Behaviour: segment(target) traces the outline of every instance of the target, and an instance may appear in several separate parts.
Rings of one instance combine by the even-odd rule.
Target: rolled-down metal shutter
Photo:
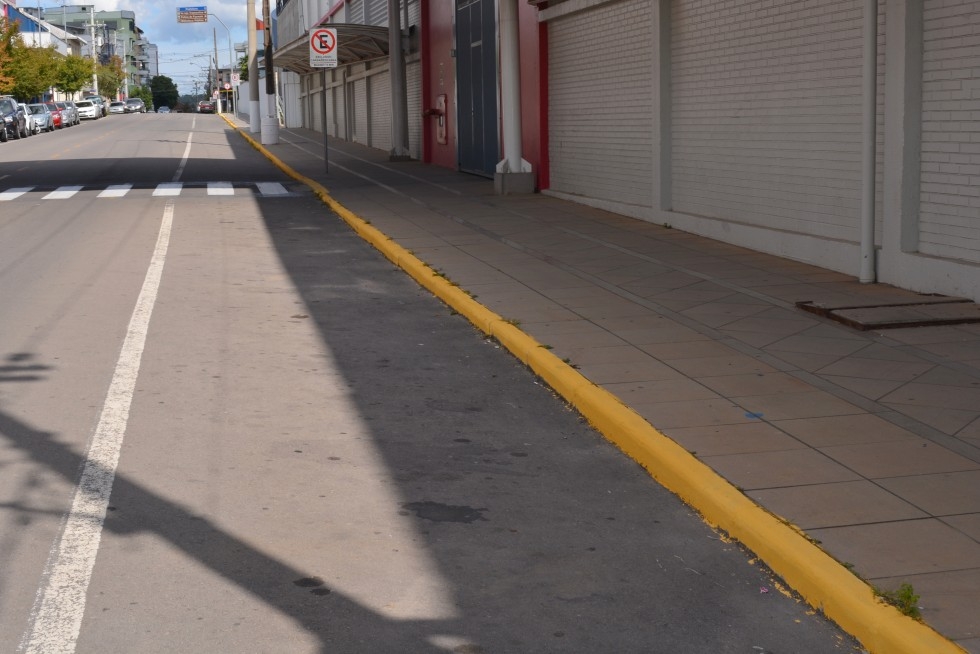
[[[678,0],[672,4],[671,68],[671,182],[673,210],[817,236],[857,241],[860,214],[861,150],[862,4],[849,0],[829,0],[805,5],[797,0],[743,3],[724,0]]]
[[[604,200],[647,207],[652,204],[652,125],[651,60],[653,44],[650,0],[623,0],[551,20],[548,24],[549,63],[549,153],[552,190]]]
[[[919,249],[922,253],[980,263],[980,119],[980,5],[974,0],[926,0],[924,4],[922,140]],[[951,24],[957,25],[955,39],[949,35]]]

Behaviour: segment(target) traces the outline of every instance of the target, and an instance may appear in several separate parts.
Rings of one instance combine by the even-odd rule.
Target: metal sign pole
[[[322,96],[321,100],[322,112],[322,120],[324,136],[324,156],[325,172],[329,174],[328,151],[328,136],[327,113],[327,103],[326,94],[327,90],[326,81],[326,68],[321,69],[321,86]]]

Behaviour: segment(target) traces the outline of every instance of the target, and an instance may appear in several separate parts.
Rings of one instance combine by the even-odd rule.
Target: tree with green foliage
[[[57,74],[55,86],[63,92],[69,94],[75,94],[91,82],[94,70],[93,60],[75,55],[68,55],[63,58]]]
[[[244,55],[240,57],[238,64],[240,75],[240,81],[244,82],[248,81],[249,77],[248,64],[248,55]]]
[[[137,87],[130,87],[128,97],[131,98],[139,98],[143,100],[148,109],[152,106],[153,98],[152,92],[149,88],[136,86]]]
[[[21,46],[14,49],[13,59],[10,67],[15,81],[12,91],[14,96],[23,101],[38,99],[50,88],[56,84],[58,71],[61,64],[62,56],[52,47],[41,48]]]
[[[13,60],[14,50],[17,44],[17,37],[19,29],[18,24],[12,21],[8,21],[4,16],[0,15],[0,94],[9,94],[13,89],[15,81],[11,68]]]
[[[179,95],[177,88],[172,79],[166,76],[159,75],[153,77],[150,82],[150,88],[152,92],[153,107],[160,107],[164,106],[171,107],[175,107],[178,101]]]
[[[106,64],[101,64],[96,67],[96,73],[99,91],[101,95],[112,98],[116,97],[123,85],[125,75],[122,68],[122,61],[119,56],[113,55]]]

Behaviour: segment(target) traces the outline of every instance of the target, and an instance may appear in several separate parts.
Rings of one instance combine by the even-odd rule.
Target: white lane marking
[[[100,198],[113,198],[124,197],[132,188],[133,184],[122,184],[120,185],[111,185],[101,192],[98,196]]]
[[[175,196],[180,195],[183,185],[182,183],[177,182],[175,183],[160,183],[153,192],[152,195],[156,197],[169,196]]]
[[[80,186],[62,186],[46,195],[41,199],[48,200],[52,200],[69,199],[79,192],[84,187]]]
[[[1,193],[0,194],[0,201],[8,201],[13,200],[31,191],[35,187],[24,187],[12,188]]]
[[[220,195],[225,196],[230,195],[234,195],[234,188],[230,182],[209,182],[207,185],[207,191],[208,195]]]
[[[288,193],[287,189],[280,183],[257,182],[256,184],[259,191],[263,196],[268,196],[287,195]]]
[[[193,133],[192,131],[188,136],[185,150],[177,170],[172,180],[174,182],[178,182],[187,163],[191,150],[191,144]],[[192,130],[193,128],[193,122],[192,124]]]
[[[87,590],[98,551],[103,526],[134,393],[149,324],[160,284],[170,238],[174,207],[171,200],[165,208],[156,244],[140,294],[133,312],[96,430],[91,442],[71,508],[64,522],[61,538],[51,550],[45,569],[45,577],[39,590],[28,628],[19,650],[28,654],[72,654],[75,650],[85,606]]]

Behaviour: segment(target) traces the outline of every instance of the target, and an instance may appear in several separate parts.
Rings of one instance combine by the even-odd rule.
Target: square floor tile
[[[976,638],[976,644],[980,644],[980,575],[980,569],[972,569],[877,579],[874,586],[887,590],[895,590],[903,583],[910,583],[920,597],[919,604],[925,622],[948,638],[959,640],[965,638]]]
[[[667,429],[677,427],[693,427],[717,425],[727,425],[754,422],[753,418],[746,415],[744,409],[723,398],[715,400],[701,400],[635,404],[631,407],[658,429]]]
[[[909,405],[935,407],[971,411],[980,410],[980,387],[969,387],[918,383],[914,382],[905,385],[884,397],[882,401],[894,405]]]
[[[572,360],[572,364],[577,366],[581,373],[597,384],[631,382],[674,379],[678,377],[677,371],[651,357],[644,355],[627,362],[597,362],[578,365],[576,361]]]
[[[928,475],[941,472],[951,472],[980,469],[980,464],[953,452],[933,442],[923,439],[910,439],[908,440],[832,446],[819,448],[823,453],[867,478],[874,479],[912,475]]]
[[[670,364],[682,373],[695,378],[725,376],[729,375],[771,373],[776,372],[774,368],[756,358],[743,354],[735,352],[725,355],[671,360]]]
[[[851,415],[777,421],[773,424],[812,447],[824,447],[836,445],[882,442],[917,438],[916,435],[878,416],[865,413]]]
[[[626,383],[606,383],[603,387],[628,405],[645,404],[660,402],[710,400],[720,399],[718,395],[702,385],[678,374],[677,378],[665,380],[655,380]]]
[[[980,513],[967,514],[954,516],[947,516],[942,518],[943,521],[974,540],[980,542]]]
[[[871,482],[862,480],[856,481],[760,490],[749,492],[750,496],[766,508],[805,530],[838,526],[913,519],[930,517],[927,514]]]
[[[882,399],[878,401],[884,406],[894,409],[897,413],[901,413],[938,430],[946,434],[954,435],[980,416],[980,411],[969,411],[929,406],[920,406],[904,404],[893,404]]]
[[[980,514],[980,470],[920,475],[877,480],[881,486],[935,516],[974,513]]]
[[[893,381],[874,379],[869,379],[854,377],[841,377],[820,373],[816,373],[823,379],[843,389],[854,392],[863,397],[873,400],[877,400],[898,388],[906,382],[903,381]]]
[[[701,457],[710,456],[794,449],[805,449],[806,445],[768,424],[759,422],[737,424],[665,429],[664,433],[689,451]]]
[[[838,560],[854,564],[856,572],[864,578],[874,580],[885,578],[968,569],[980,567],[980,544],[937,519],[923,519],[812,530],[807,533],[819,541],[822,547]]]
[[[649,343],[639,346],[644,351],[660,360],[668,362],[678,359],[721,357],[730,357],[737,354],[735,350],[721,343],[711,340],[697,340],[673,343]]]
[[[894,361],[851,356],[839,360],[832,364],[818,371],[820,375],[828,375],[886,380],[911,381],[931,370],[936,365],[922,361],[912,362]]]
[[[703,461],[735,485],[747,490],[841,482],[860,480],[859,476],[820,453],[810,449],[796,449],[782,451],[702,457]]]
[[[711,376],[697,377],[698,381],[722,395],[728,397],[736,396],[741,397],[757,395],[767,395],[786,392],[805,392],[813,389],[810,385],[789,374],[778,372],[769,373],[739,374],[720,376]]]
[[[801,392],[797,391],[764,395],[755,395],[730,398],[751,412],[767,420],[784,420],[800,418],[813,418],[838,415],[850,415],[863,413],[862,409],[826,392],[813,390]]]

